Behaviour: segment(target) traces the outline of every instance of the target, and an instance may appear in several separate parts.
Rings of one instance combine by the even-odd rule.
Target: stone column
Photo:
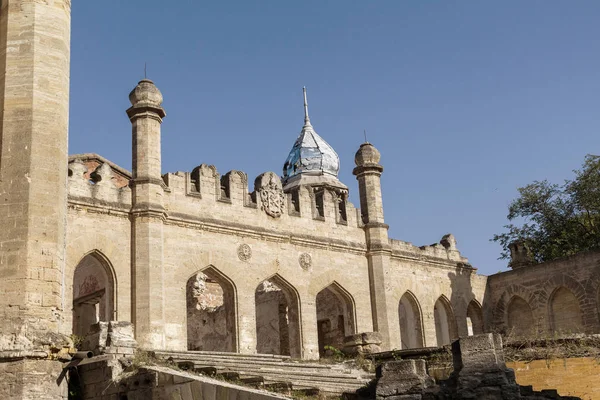
[[[383,350],[389,350],[390,342],[390,328],[388,318],[386,286],[386,273],[388,269],[391,252],[388,235],[388,226],[384,221],[382,195],[380,178],[384,168],[379,164],[380,158],[380,153],[371,143],[364,143],[360,147],[355,157],[356,168],[352,172],[357,178],[359,186],[360,205],[366,238],[372,313],[373,323],[373,329],[381,334]]]
[[[160,144],[162,118],[166,115],[161,105],[163,97],[152,81],[145,79],[138,83],[129,96],[132,106],[126,111],[132,123],[133,149],[132,209],[132,307],[136,338],[141,348],[150,349],[165,349],[164,321],[163,254],[164,186],[161,174],[161,149]]]
[[[68,344],[68,339],[59,333],[70,333],[72,327],[63,325],[63,311],[71,309],[71,304],[64,304],[64,281],[73,278],[64,276],[67,190],[67,153],[69,92],[70,33],[70,0],[39,1],[35,0],[0,0],[0,292],[0,398],[23,399],[59,398],[65,391],[55,383],[61,368],[59,362],[35,360],[49,358],[51,348]],[[37,380],[37,386],[28,384]]]

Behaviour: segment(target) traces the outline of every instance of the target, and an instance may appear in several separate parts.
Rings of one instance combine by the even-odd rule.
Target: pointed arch
[[[100,321],[109,321],[115,319],[116,301],[116,289],[117,281],[113,266],[105,255],[95,248],[83,256],[76,266],[73,273],[73,334],[84,337],[88,332],[91,325]]]
[[[557,334],[569,334],[580,333],[584,331],[583,325],[581,308],[578,300],[571,290],[564,286],[560,286],[553,291],[549,298],[549,307],[548,307],[550,327],[550,332]]]
[[[213,265],[209,265],[191,275],[186,282],[186,308],[187,344],[188,350],[220,351],[227,352],[238,352],[238,333],[237,290],[233,281]]]
[[[401,346],[402,349],[416,348],[420,348],[424,346],[423,337],[422,310],[416,297],[411,291],[406,291],[400,299],[398,307],[399,324],[400,328]]]
[[[279,274],[275,274],[259,283],[255,291],[257,353],[288,355],[294,358],[302,358],[302,344],[300,298],[297,289]]]
[[[437,345],[441,346],[449,344],[454,340],[458,338],[458,333],[457,326],[453,310],[450,301],[443,295],[439,297],[434,306],[434,319],[436,330]]]
[[[344,337],[356,333],[355,306],[354,300],[351,294],[338,283],[333,281],[328,285],[320,290],[317,294],[315,302],[317,318],[317,327],[319,350],[321,355],[325,355],[325,346],[329,345],[340,349],[343,347]]]
[[[528,302],[518,295],[514,295],[509,301],[507,307],[506,317],[509,334],[519,337],[531,335],[534,331],[534,320],[532,310]]]
[[[469,336],[476,335],[484,333],[484,328],[482,308],[477,300],[473,299],[468,305],[467,310],[467,322],[468,332]]]

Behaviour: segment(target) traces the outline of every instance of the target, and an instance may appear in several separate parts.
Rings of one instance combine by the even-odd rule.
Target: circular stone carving
[[[301,253],[299,257],[299,263],[301,267],[305,270],[308,270],[312,265],[312,259],[310,254],[306,253]]]
[[[238,256],[241,261],[248,261],[252,256],[252,251],[250,246],[246,244],[241,244],[238,248],[237,252]]]

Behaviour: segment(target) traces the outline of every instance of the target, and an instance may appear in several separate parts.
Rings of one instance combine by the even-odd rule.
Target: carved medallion
[[[305,270],[309,270],[312,265],[312,259],[309,253],[301,253],[299,257],[299,263],[301,267]]]
[[[261,209],[265,211],[270,216],[276,218],[280,217],[283,213],[284,209],[284,199],[285,199],[280,178],[274,172],[267,172],[258,176],[255,182],[255,189],[259,194],[261,201]]]
[[[238,248],[237,250],[238,256],[241,261],[248,261],[252,256],[252,251],[249,245],[245,244],[241,244]]]

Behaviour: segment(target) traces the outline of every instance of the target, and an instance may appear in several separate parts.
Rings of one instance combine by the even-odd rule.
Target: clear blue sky
[[[354,155],[367,128],[369,141],[380,149],[385,170],[382,179],[386,221],[392,237],[419,245],[435,243],[448,231],[457,237],[459,248],[484,275],[506,269],[506,262],[497,260],[501,248],[488,240],[504,226],[509,202],[516,196],[516,188],[539,178],[559,182],[572,176],[571,171],[580,166],[586,153],[600,153],[600,1],[443,1],[260,1],[110,0],[105,2],[73,1],[72,21],[70,153],[96,152],[130,170],[131,166],[131,127],[125,113],[129,92],[143,76],[144,62],[148,62],[148,75],[163,92],[167,114],[163,126],[163,172],[189,171],[201,163],[215,164],[221,174],[236,168],[247,172],[251,183],[258,174],[271,170],[281,174],[282,166],[303,124],[302,85],[308,86],[310,116],[316,131],[336,149],[341,159],[340,179],[351,188],[351,201],[358,207],[357,186],[352,173]]]

